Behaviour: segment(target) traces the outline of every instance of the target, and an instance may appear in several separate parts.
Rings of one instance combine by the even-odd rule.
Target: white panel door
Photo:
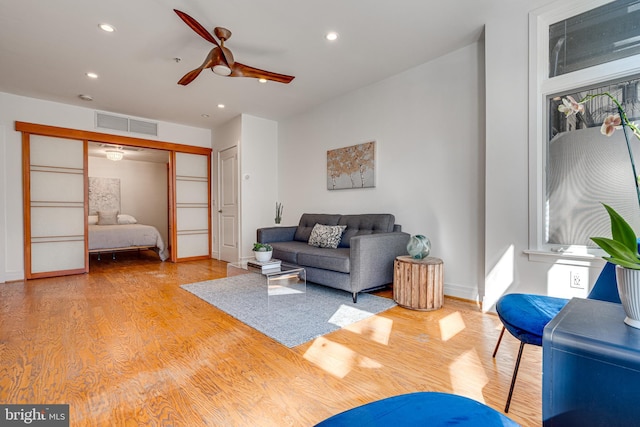
[[[210,186],[209,173],[210,165],[209,156],[205,155],[182,153],[176,153],[175,169],[176,173],[175,188],[176,235],[177,259],[183,259],[197,257],[211,257],[210,213]]]
[[[87,271],[87,254],[85,244],[85,158],[83,141],[35,135],[29,135],[28,148],[24,150],[28,167],[28,186],[25,190],[26,209],[28,209],[25,238],[25,273],[27,278],[32,278],[83,273]]]
[[[233,147],[223,151],[219,155],[220,187],[220,207],[218,219],[219,223],[219,252],[221,260],[229,262],[236,262],[239,258],[239,209],[238,204],[239,196],[238,173],[238,160],[237,147]]]

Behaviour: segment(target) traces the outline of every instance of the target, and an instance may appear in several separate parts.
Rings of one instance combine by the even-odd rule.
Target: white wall
[[[15,121],[20,121],[76,129],[156,139],[150,137],[114,132],[106,132],[94,128],[94,109],[80,107],[19,96],[0,92],[0,154],[0,224],[0,257],[0,281],[19,280],[24,279],[23,246],[22,172],[21,134],[15,131]],[[158,140],[202,147],[211,147],[211,130],[191,127],[160,121]]]
[[[275,211],[275,204],[278,199],[278,122],[249,115],[242,114],[215,130],[213,146],[216,154],[223,150],[234,146],[238,147],[239,166],[239,226],[240,230],[238,259],[245,260],[253,257],[252,250],[253,244],[256,240],[256,230],[262,227],[274,225]],[[219,229],[216,225],[214,232],[217,237]],[[218,177],[216,175],[216,189]],[[217,214],[214,223],[217,223]],[[214,236],[214,241],[219,240]]]
[[[569,271],[576,268],[585,273],[589,283],[593,284],[603,264],[600,259],[587,263],[559,257],[545,256],[530,260],[525,252],[529,247],[528,201],[529,197],[528,158],[528,72],[528,13],[550,2],[546,1],[517,1],[502,9],[491,17],[485,27],[486,61],[486,189],[485,257],[484,264],[486,281],[483,308],[490,309],[500,295],[506,292],[525,292],[570,297],[569,280]],[[553,2],[560,6],[564,2]]]
[[[280,168],[278,161],[278,124],[274,121],[243,114],[242,119],[242,133],[240,149],[241,199],[241,259],[248,259],[253,257],[252,250],[253,244],[256,240],[256,230],[262,227],[275,225],[275,204],[278,199],[278,172]]]
[[[445,260],[445,294],[471,299],[481,298],[484,310],[491,310],[497,298],[505,292],[528,292],[566,297],[586,295],[588,289],[576,291],[569,289],[569,272],[578,270],[584,274],[589,285],[593,284],[603,264],[599,259],[587,262],[555,256],[528,257],[529,201],[528,162],[528,13],[547,4],[564,4],[545,0],[516,0],[495,10],[485,25],[484,40],[365,88],[358,90],[280,123],[279,178],[280,199],[285,203],[284,224],[295,224],[302,212],[392,212],[406,232],[426,234],[432,241],[432,254]],[[377,140],[377,188],[368,190],[327,191],[325,187],[326,150],[364,142]]]
[[[120,178],[121,196],[121,206],[120,213],[134,216],[140,224],[152,225],[158,229],[166,245],[168,246],[168,177],[167,164],[160,163],[136,161],[124,159],[116,162],[104,158],[94,157],[88,157],[88,177]]]
[[[432,255],[443,259],[445,267],[445,293],[469,299],[478,299],[483,259],[484,207],[484,163],[483,42],[478,42],[430,62],[346,95],[280,123],[279,130],[279,179],[280,199],[284,205],[283,225],[295,225],[303,212],[349,213],[392,213],[408,234],[425,234],[432,242]],[[326,187],[326,151],[372,140],[376,140],[376,188],[328,191]]]

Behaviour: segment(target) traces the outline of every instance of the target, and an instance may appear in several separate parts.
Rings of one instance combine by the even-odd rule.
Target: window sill
[[[559,261],[578,261],[591,264],[604,264],[605,261],[602,259],[603,251],[602,255],[598,254],[586,253],[558,252],[534,250],[525,250],[524,253],[528,255],[529,261],[548,263],[555,263]]]

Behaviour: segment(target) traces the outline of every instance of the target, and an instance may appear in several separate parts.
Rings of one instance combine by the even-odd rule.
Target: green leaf
[[[619,265],[623,267],[631,269],[640,270],[640,264],[626,261],[617,259],[612,257],[602,257],[606,260],[614,264]]]
[[[604,203],[603,205],[609,214],[611,222],[611,229],[613,240],[619,242],[625,246],[635,254],[637,254],[638,248],[637,237],[631,226],[612,208]]]
[[[617,260],[624,261],[631,263],[635,263],[640,265],[640,260],[637,255],[637,251],[635,252],[631,251],[630,249],[620,242],[612,239],[601,237],[592,237],[591,239],[601,248],[606,252],[613,258]]]

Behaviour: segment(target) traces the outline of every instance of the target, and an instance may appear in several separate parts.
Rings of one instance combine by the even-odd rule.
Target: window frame
[[[529,116],[529,248],[527,252],[532,259],[539,255],[550,255],[574,258],[592,258],[604,254],[601,250],[578,245],[570,246],[546,243],[544,233],[546,229],[544,225],[546,177],[545,173],[548,118],[547,111],[547,96],[617,79],[622,79],[640,73],[640,55],[636,55],[549,78],[549,26],[557,22],[609,3],[615,0],[573,0],[554,4],[535,10],[529,14],[529,98],[528,102]]]

